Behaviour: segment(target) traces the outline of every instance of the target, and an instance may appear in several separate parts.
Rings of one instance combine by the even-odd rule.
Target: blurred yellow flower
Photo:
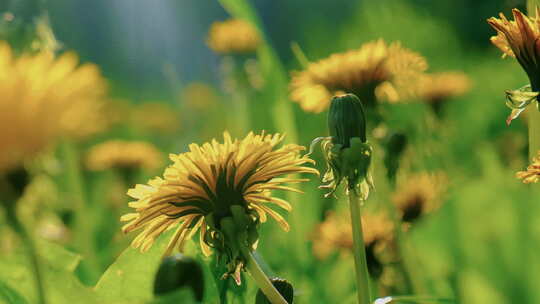
[[[304,71],[294,72],[290,87],[291,92],[290,97],[293,101],[298,102],[305,111],[319,113],[327,109],[333,96],[342,93],[354,93],[365,103],[369,105],[375,102],[375,94],[378,98],[394,102],[414,96],[418,87],[416,83],[419,77],[428,67],[426,60],[419,54],[402,47],[399,42],[388,44],[382,40],[377,40],[363,45],[357,50],[334,54],[329,57],[310,64]]]
[[[99,72],[98,67],[92,64],[85,64],[78,67],[78,58],[73,52],[66,53],[56,59],[51,52],[44,51],[33,54],[25,54],[16,58],[9,44],[0,41],[0,130],[0,172],[12,169],[42,150],[60,136],[88,136],[103,129],[101,113],[102,100],[106,91],[106,84]]]
[[[530,183],[537,183],[539,179],[540,173],[540,151],[538,151],[537,156],[532,159],[532,163],[527,167],[526,171],[520,171],[516,173],[516,177],[520,179],[522,179],[523,183],[527,184]]]
[[[540,11],[537,6],[535,17],[528,17],[517,9],[512,10],[514,21],[509,21],[501,12],[499,15],[500,19],[493,17],[488,19],[488,23],[497,31],[497,35],[491,38],[492,43],[500,49],[503,53],[503,57],[508,56],[515,57],[526,72],[529,77],[534,92],[538,90],[538,70],[540,67],[540,45],[537,43],[540,38]]]
[[[441,72],[443,73],[426,74],[421,80],[419,94],[420,98],[430,104],[438,104],[454,97],[462,95],[469,91],[471,86],[471,80],[465,73],[459,72]]]
[[[203,83],[194,82],[186,86],[182,91],[180,96],[181,100],[189,109],[198,111],[202,112],[204,111],[208,111],[215,106],[218,102],[218,97],[214,89],[208,85]]]
[[[86,167],[92,170],[104,170],[116,168],[141,169],[153,170],[158,168],[162,165],[163,159],[162,153],[149,143],[140,141],[133,141],[111,140],[92,147],[88,153],[86,159]]]
[[[391,199],[396,206],[404,223],[411,223],[418,219],[425,214],[427,214],[439,208],[442,201],[441,197],[446,189],[447,181],[446,176],[441,173],[431,173],[423,172],[400,177],[397,188]]]
[[[134,126],[145,131],[148,131],[158,133],[167,133],[169,134],[178,131],[180,124],[178,111],[169,105],[162,102],[147,102],[136,106],[132,111],[132,119]]]
[[[122,228],[125,233],[142,228],[144,229],[134,240],[132,245],[144,251],[148,250],[159,235],[168,229],[177,228],[169,243],[165,254],[169,255],[175,247],[181,250],[183,242],[191,237],[200,228],[200,245],[204,254],[209,255],[212,247],[221,254],[225,252],[229,255],[227,263],[237,263],[238,257],[232,254],[234,243],[238,242],[254,247],[257,240],[256,228],[260,222],[265,222],[268,215],[275,219],[285,231],[290,228],[285,219],[269,206],[274,204],[290,212],[291,208],[290,203],[270,195],[272,190],[299,191],[281,184],[307,181],[299,178],[278,178],[282,175],[300,173],[318,173],[317,170],[301,165],[314,162],[299,153],[305,148],[291,143],[277,148],[284,137],[278,134],[271,135],[265,134],[257,135],[250,133],[242,140],[233,140],[226,131],[223,143],[218,143],[215,139],[202,145],[190,144],[190,152],[169,155],[173,163],[164,171],[164,178],[158,177],[149,181],[147,185],[138,185],[128,191],[128,195],[137,200],[128,204],[136,211],[125,215],[120,220],[130,222]],[[230,231],[224,228],[225,220],[233,218],[237,220],[240,215],[242,223],[240,231],[245,239],[230,239]],[[238,267],[234,264],[232,271]]]
[[[348,214],[337,214],[333,212],[329,212],[325,220],[316,227],[313,239],[313,250],[316,257],[320,259],[324,259],[329,256],[332,252],[338,250],[345,254],[350,253],[353,249],[353,240],[351,223]],[[362,214],[362,227],[365,246],[367,247],[375,244],[384,245],[393,240],[393,223],[388,219],[384,213],[368,213]]]
[[[255,52],[261,43],[261,40],[258,32],[251,24],[243,20],[235,19],[231,19],[221,22],[215,22],[212,24],[209,32],[207,41],[208,45],[214,52],[222,54],[246,54]]]

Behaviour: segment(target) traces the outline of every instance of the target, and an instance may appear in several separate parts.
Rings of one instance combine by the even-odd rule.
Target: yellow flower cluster
[[[319,113],[327,109],[331,100],[334,95],[344,93],[354,93],[365,103],[373,103],[376,95],[381,99],[385,99],[394,102],[414,96],[418,88],[417,81],[428,66],[426,61],[421,55],[403,47],[399,42],[388,44],[382,40],[377,40],[363,45],[357,50],[334,54],[329,57],[310,64],[304,71],[294,72],[290,87],[291,92],[290,97],[293,101],[298,102],[305,111]]]
[[[0,41],[0,130],[0,172],[12,169],[42,150],[60,136],[87,136],[99,131],[103,128],[101,113],[102,101],[106,91],[106,84],[99,71],[98,67],[92,64],[85,64],[78,67],[78,57],[73,53],[66,53],[57,58],[51,53],[47,51],[43,51],[36,54],[26,54],[16,57],[9,44]]]
[[[230,19],[222,22],[214,22],[211,27],[208,35],[207,44],[214,52],[221,54],[247,54],[255,52],[261,43],[260,35],[254,27],[249,23],[243,20],[237,19]]]
[[[132,168],[137,169],[141,168],[149,170],[158,168],[162,165],[163,159],[163,155],[152,145],[148,143],[139,141],[134,141],[110,140],[92,147],[88,153],[86,160],[86,166],[91,170],[105,170],[115,168]]]

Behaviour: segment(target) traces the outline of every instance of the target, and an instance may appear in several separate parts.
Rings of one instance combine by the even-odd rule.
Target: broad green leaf
[[[149,251],[142,253],[137,249],[128,247],[105,272],[96,285],[95,290],[98,294],[103,302],[108,303],[143,303],[152,300],[153,296],[153,287],[154,277],[160,264],[161,260],[167,244],[174,230],[165,233],[158,238]]]
[[[80,303],[84,304],[97,303],[96,298],[91,290],[81,284],[74,274],[68,270],[56,267],[56,265],[49,263],[47,259],[42,259],[41,264],[41,268],[46,294],[47,303]],[[35,289],[34,272],[29,268],[30,264],[26,255],[21,255],[17,254],[4,257],[0,260],[0,281],[4,281],[7,287],[1,289],[14,291],[25,298],[28,303],[37,303],[37,294]],[[60,265],[64,267],[67,265]]]

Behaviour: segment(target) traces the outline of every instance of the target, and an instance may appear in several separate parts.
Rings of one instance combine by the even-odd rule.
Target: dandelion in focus
[[[0,42],[0,113],[0,126],[2,130],[0,144],[0,172],[5,172],[20,166],[26,160],[33,157],[62,136],[86,137],[102,130],[100,111],[104,95],[106,91],[106,84],[97,67],[91,63],[78,66],[78,57],[73,53],[66,53],[56,59],[51,52],[43,51],[33,54],[25,54],[19,57],[15,56],[9,44]]]
[[[512,10],[514,20],[510,21],[501,12],[498,19],[495,17],[489,18],[487,22],[497,31],[497,35],[490,38],[491,42],[503,52],[503,57],[509,56],[516,58],[526,73],[530,81],[530,85],[514,91],[507,91],[507,105],[513,110],[507,120],[507,124],[519,116],[522,111],[530,104],[536,101],[540,87],[540,46],[536,43],[540,38],[540,9],[537,7],[535,17],[529,17],[525,15],[517,9]]]
[[[279,134],[258,134],[250,133],[242,140],[233,139],[225,131],[223,144],[214,140],[201,146],[191,143],[189,152],[169,155],[173,163],[164,171],[164,178],[158,177],[149,181],[148,185],[139,185],[128,191],[128,195],[137,199],[129,204],[136,212],[122,216],[121,221],[130,221],[122,229],[127,233],[137,229],[144,229],[134,240],[132,245],[146,252],[160,234],[168,229],[177,228],[168,244],[165,255],[169,255],[175,248],[181,250],[185,240],[190,239],[200,228],[200,246],[204,255],[209,255],[214,249],[218,255],[218,259],[227,265],[229,274],[233,274],[235,279],[239,284],[240,272],[246,263],[247,258],[241,253],[245,250],[252,250],[256,247],[258,239],[258,226],[270,216],[277,221],[283,230],[288,231],[289,225],[282,215],[270,207],[274,205],[290,212],[291,207],[288,202],[272,196],[271,190],[299,191],[283,183],[299,183],[307,179],[281,177],[288,174],[307,173],[318,174],[317,170],[302,165],[314,161],[300,154],[304,147],[293,144],[288,144],[278,148],[284,137]]]
[[[329,108],[331,98],[336,94],[347,93],[353,93],[369,106],[373,106],[377,98],[395,102],[415,96],[418,86],[416,82],[428,66],[426,61],[421,55],[401,46],[399,42],[388,44],[381,39],[363,44],[359,49],[346,52],[333,54],[329,57],[310,64],[304,71],[294,72],[290,87],[290,97],[293,101],[298,102],[304,111],[319,113]]]
[[[540,173],[540,151],[538,151],[537,156],[532,159],[532,163],[529,165],[525,171],[520,171],[516,173],[516,177],[522,180],[522,182],[526,184],[531,183],[537,183],[539,179]]]
[[[442,200],[442,196],[446,189],[447,179],[442,173],[431,173],[423,172],[406,176],[402,176],[398,181],[397,188],[392,197],[392,201],[396,206],[400,215],[402,222],[406,224],[410,224],[418,220],[425,215],[432,212],[440,207]]]
[[[249,23],[243,20],[237,19],[231,19],[220,22],[214,22],[212,25],[208,34],[207,43],[210,48],[215,52],[221,54],[247,54],[254,53],[261,44],[261,39],[256,29]]]

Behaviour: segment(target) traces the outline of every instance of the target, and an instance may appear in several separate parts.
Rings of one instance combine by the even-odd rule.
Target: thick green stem
[[[358,304],[367,304],[371,303],[371,300],[369,284],[369,274],[367,264],[361,221],[361,216],[360,205],[361,201],[355,191],[351,190],[348,195],[350,208],[351,220],[353,235],[353,246],[355,263],[355,267],[357,286]]]
[[[247,248],[243,248],[242,253],[247,262],[246,266],[248,271],[256,282],[258,286],[267,298],[272,304],[287,304],[287,302],[274,286],[263,271],[257,262],[252,253]]]
[[[10,225],[17,234],[18,234],[24,245],[34,273],[34,277],[36,289],[38,297],[38,303],[42,304],[46,303],[45,297],[44,282],[42,275],[39,259],[36,248],[32,239],[30,235],[26,231],[16,216],[14,208],[7,208],[7,219]]]
[[[536,156],[536,155],[540,149],[540,112],[537,108],[535,104],[531,104],[527,110],[528,127],[529,147],[529,158],[531,159]]]
[[[529,140],[529,158],[531,159],[536,156],[536,155],[540,149],[540,112],[537,107],[535,103],[534,103],[528,107],[527,112]],[[527,11],[529,16],[535,16],[536,7],[540,7],[540,0],[527,0]],[[533,91],[538,91],[537,84],[536,84],[531,83]]]

